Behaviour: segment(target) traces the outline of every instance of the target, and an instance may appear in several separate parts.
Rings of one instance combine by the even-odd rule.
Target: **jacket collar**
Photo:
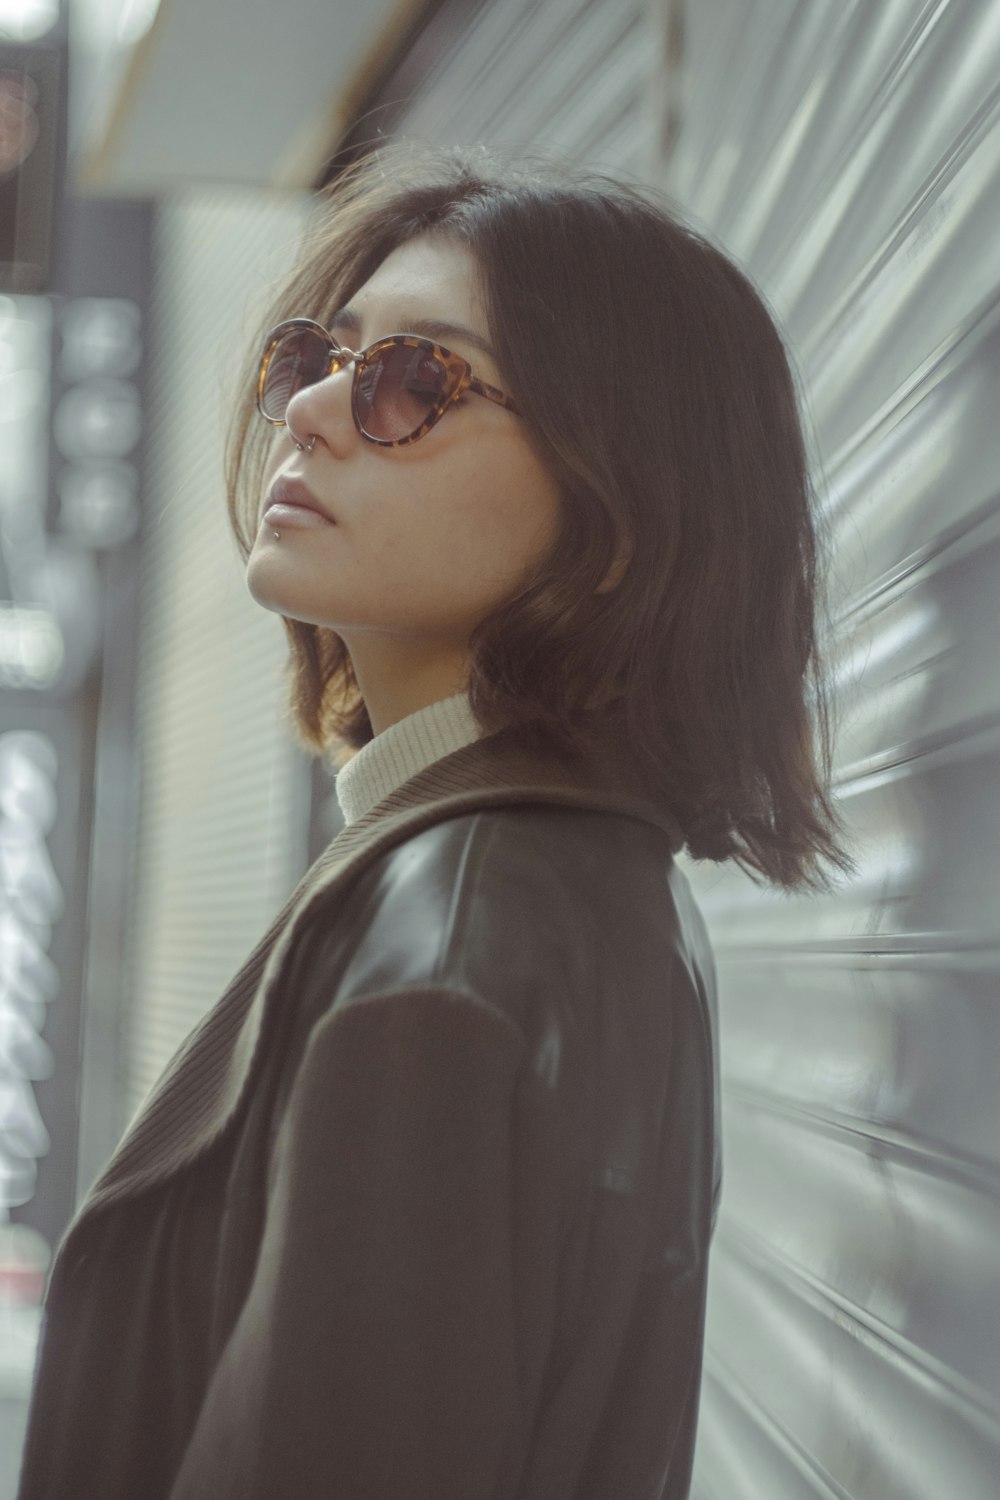
[[[568,761],[520,747],[503,729],[440,758],[390,794],[358,820],[340,831],[301,879],[276,918],[214,1006],[190,1034],[132,1120],[116,1150],[69,1225],[62,1244],[102,1208],[163,1181],[205,1151],[234,1119],[267,1049],[259,1043],[281,1004],[280,978],[287,951],[319,901],[333,909],[339,896],[385,851],[432,824],[482,808],[533,803],[606,811],[636,817],[661,829],[675,853],[683,841],[675,818],[640,795],[621,769],[617,755],[609,749]]]

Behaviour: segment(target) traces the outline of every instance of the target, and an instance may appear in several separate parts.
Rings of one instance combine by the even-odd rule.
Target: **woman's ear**
[[[627,568],[631,554],[617,557],[612,564],[601,583],[595,588],[595,593],[606,593],[614,589],[620,582]]]

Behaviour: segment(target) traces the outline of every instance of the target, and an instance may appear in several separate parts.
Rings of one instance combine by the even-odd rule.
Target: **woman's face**
[[[363,439],[350,415],[354,364],[295,394],[288,406],[286,427],[275,428],[259,512],[264,515],[269,487],[279,475],[302,479],[334,525],[306,530],[261,522],[247,565],[248,590],[259,603],[292,618],[329,627],[345,639],[366,702],[366,672],[373,690],[380,667],[434,675],[433,661],[458,660],[476,623],[519,585],[553,543],[559,527],[560,493],[515,414],[483,397],[469,392],[423,438],[405,448],[382,448]],[[415,320],[434,320],[468,329],[441,334],[439,342],[467,359],[478,377],[503,389],[504,382],[494,360],[474,339],[490,343],[472,252],[440,234],[422,234],[394,250],[350,301],[349,316],[332,320],[330,332],[354,350],[390,333],[411,331]],[[292,433],[305,444],[316,435],[311,453],[297,451]]]

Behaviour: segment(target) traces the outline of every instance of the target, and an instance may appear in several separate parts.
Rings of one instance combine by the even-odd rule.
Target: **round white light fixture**
[[[26,42],[34,40],[44,35],[53,28],[59,16],[59,0],[0,0],[0,39]]]

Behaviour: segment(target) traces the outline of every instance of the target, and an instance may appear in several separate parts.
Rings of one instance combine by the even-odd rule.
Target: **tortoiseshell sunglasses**
[[[319,323],[307,318],[292,318],[277,325],[267,336],[258,378],[257,405],[262,416],[273,425],[284,425],[287,405],[296,393],[355,362],[352,396],[353,423],[363,438],[380,446],[395,447],[414,443],[431,430],[449,407],[470,390],[518,414],[511,397],[475,377],[467,360],[429,339],[404,333],[389,335],[356,353],[339,344]]]

